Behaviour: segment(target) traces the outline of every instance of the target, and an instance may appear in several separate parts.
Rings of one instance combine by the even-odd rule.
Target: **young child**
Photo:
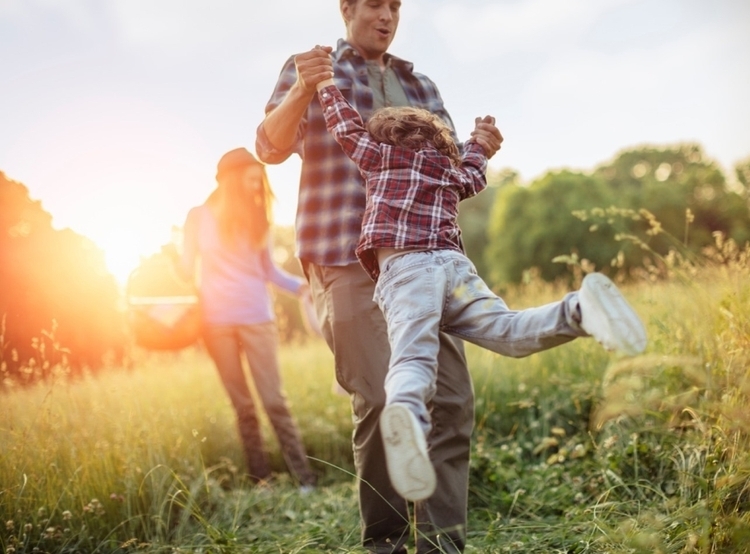
[[[436,476],[427,451],[426,437],[431,427],[428,404],[435,393],[440,332],[448,333],[506,356],[521,357],[551,348],[582,336],[593,336],[607,348],[634,354],[644,350],[647,338],[641,321],[611,281],[604,274],[595,273],[585,276],[580,291],[568,293],[560,302],[514,312],[487,287],[463,252],[457,220],[458,202],[479,193],[486,185],[487,158],[483,146],[471,137],[460,152],[448,125],[428,111],[411,107],[378,109],[365,125],[330,78],[316,85],[328,129],[345,152],[357,165],[366,183],[366,208],[356,254],[364,268],[376,283],[374,298],[385,316],[391,350],[390,367],[385,381],[386,401],[380,420],[389,477],[395,490],[408,501],[426,500],[435,490]]]

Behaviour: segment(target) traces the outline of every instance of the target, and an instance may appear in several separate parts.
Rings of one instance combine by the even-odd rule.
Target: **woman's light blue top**
[[[218,223],[210,208],[206,204],[190,209],[184,227],[183,250],[180,268],[185,276],[193,279],[198,287],[204,321],[209,325],[242,325],[263,323],[275,320],[272,298],[267,285],[271,284],[296,295],[304,280],[277,267],[272,260],[270,239],[262,250],[253,248],[248,241],[242,241],[231,249],[223,244],[220,237]]]

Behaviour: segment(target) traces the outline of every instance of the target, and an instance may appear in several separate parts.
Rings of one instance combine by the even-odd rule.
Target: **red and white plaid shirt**
[[[464,143],[461,167],[454,167],[449,158],[430,145],[418,151],[376,142],[367,132],[360,117],[334,85],[320,89],[319,96],[327,127],[344,151],[357,165],[365,180],[366,188],[366,207],[356,254],[362,265],[374,281],[378,279],[379,271],[376,249],[383,248],[437,250],[444,249],[463,251],[457,219],[459,201],[477,194],[486,187],[487,158],[483,148],[472,140]]]

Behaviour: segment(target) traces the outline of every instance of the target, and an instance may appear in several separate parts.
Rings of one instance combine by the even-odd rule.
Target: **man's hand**
[[[288,151],[295,143],[300,122],[308,108],[316,92],[316,84],[333,76],[333,68],[331,56],[332,47],[317,46],[311,50],[294,57],[297,80],[279,105],[267,114],[262,124],[267,140],[277,151]],[[283,157],[274,154],[275,163],[282,161],[290,154],[287,152]]]
[[[495,125],[495,118],[488,115],[483,118],[475,117],[475,129],[470,133],[473,140],[482,146],[488,159],[492,157],[501,148],[501,144],[504,140],[499,130]]]
[[[300,90],[310,94],[316,93],[316,84],[333,76],[333,67],[330,55],[332,51],[332,47],[328,46],[317,46],[311,50],[295,56],[294,60],[297,73],[297,81],[296,85]]]

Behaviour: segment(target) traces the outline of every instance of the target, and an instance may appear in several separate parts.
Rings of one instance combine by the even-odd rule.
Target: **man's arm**
[[[311,50],[295,56],[294,61],[297,78],[280,104],[267,114],[261,125],[267,139],[276,150],[287,151],[292,148],[297,138],[297,132],[301,121],[308,107],[316,92],[316,83],[333,76],[333,68],[330,56],[332,47],[316,47]]]

